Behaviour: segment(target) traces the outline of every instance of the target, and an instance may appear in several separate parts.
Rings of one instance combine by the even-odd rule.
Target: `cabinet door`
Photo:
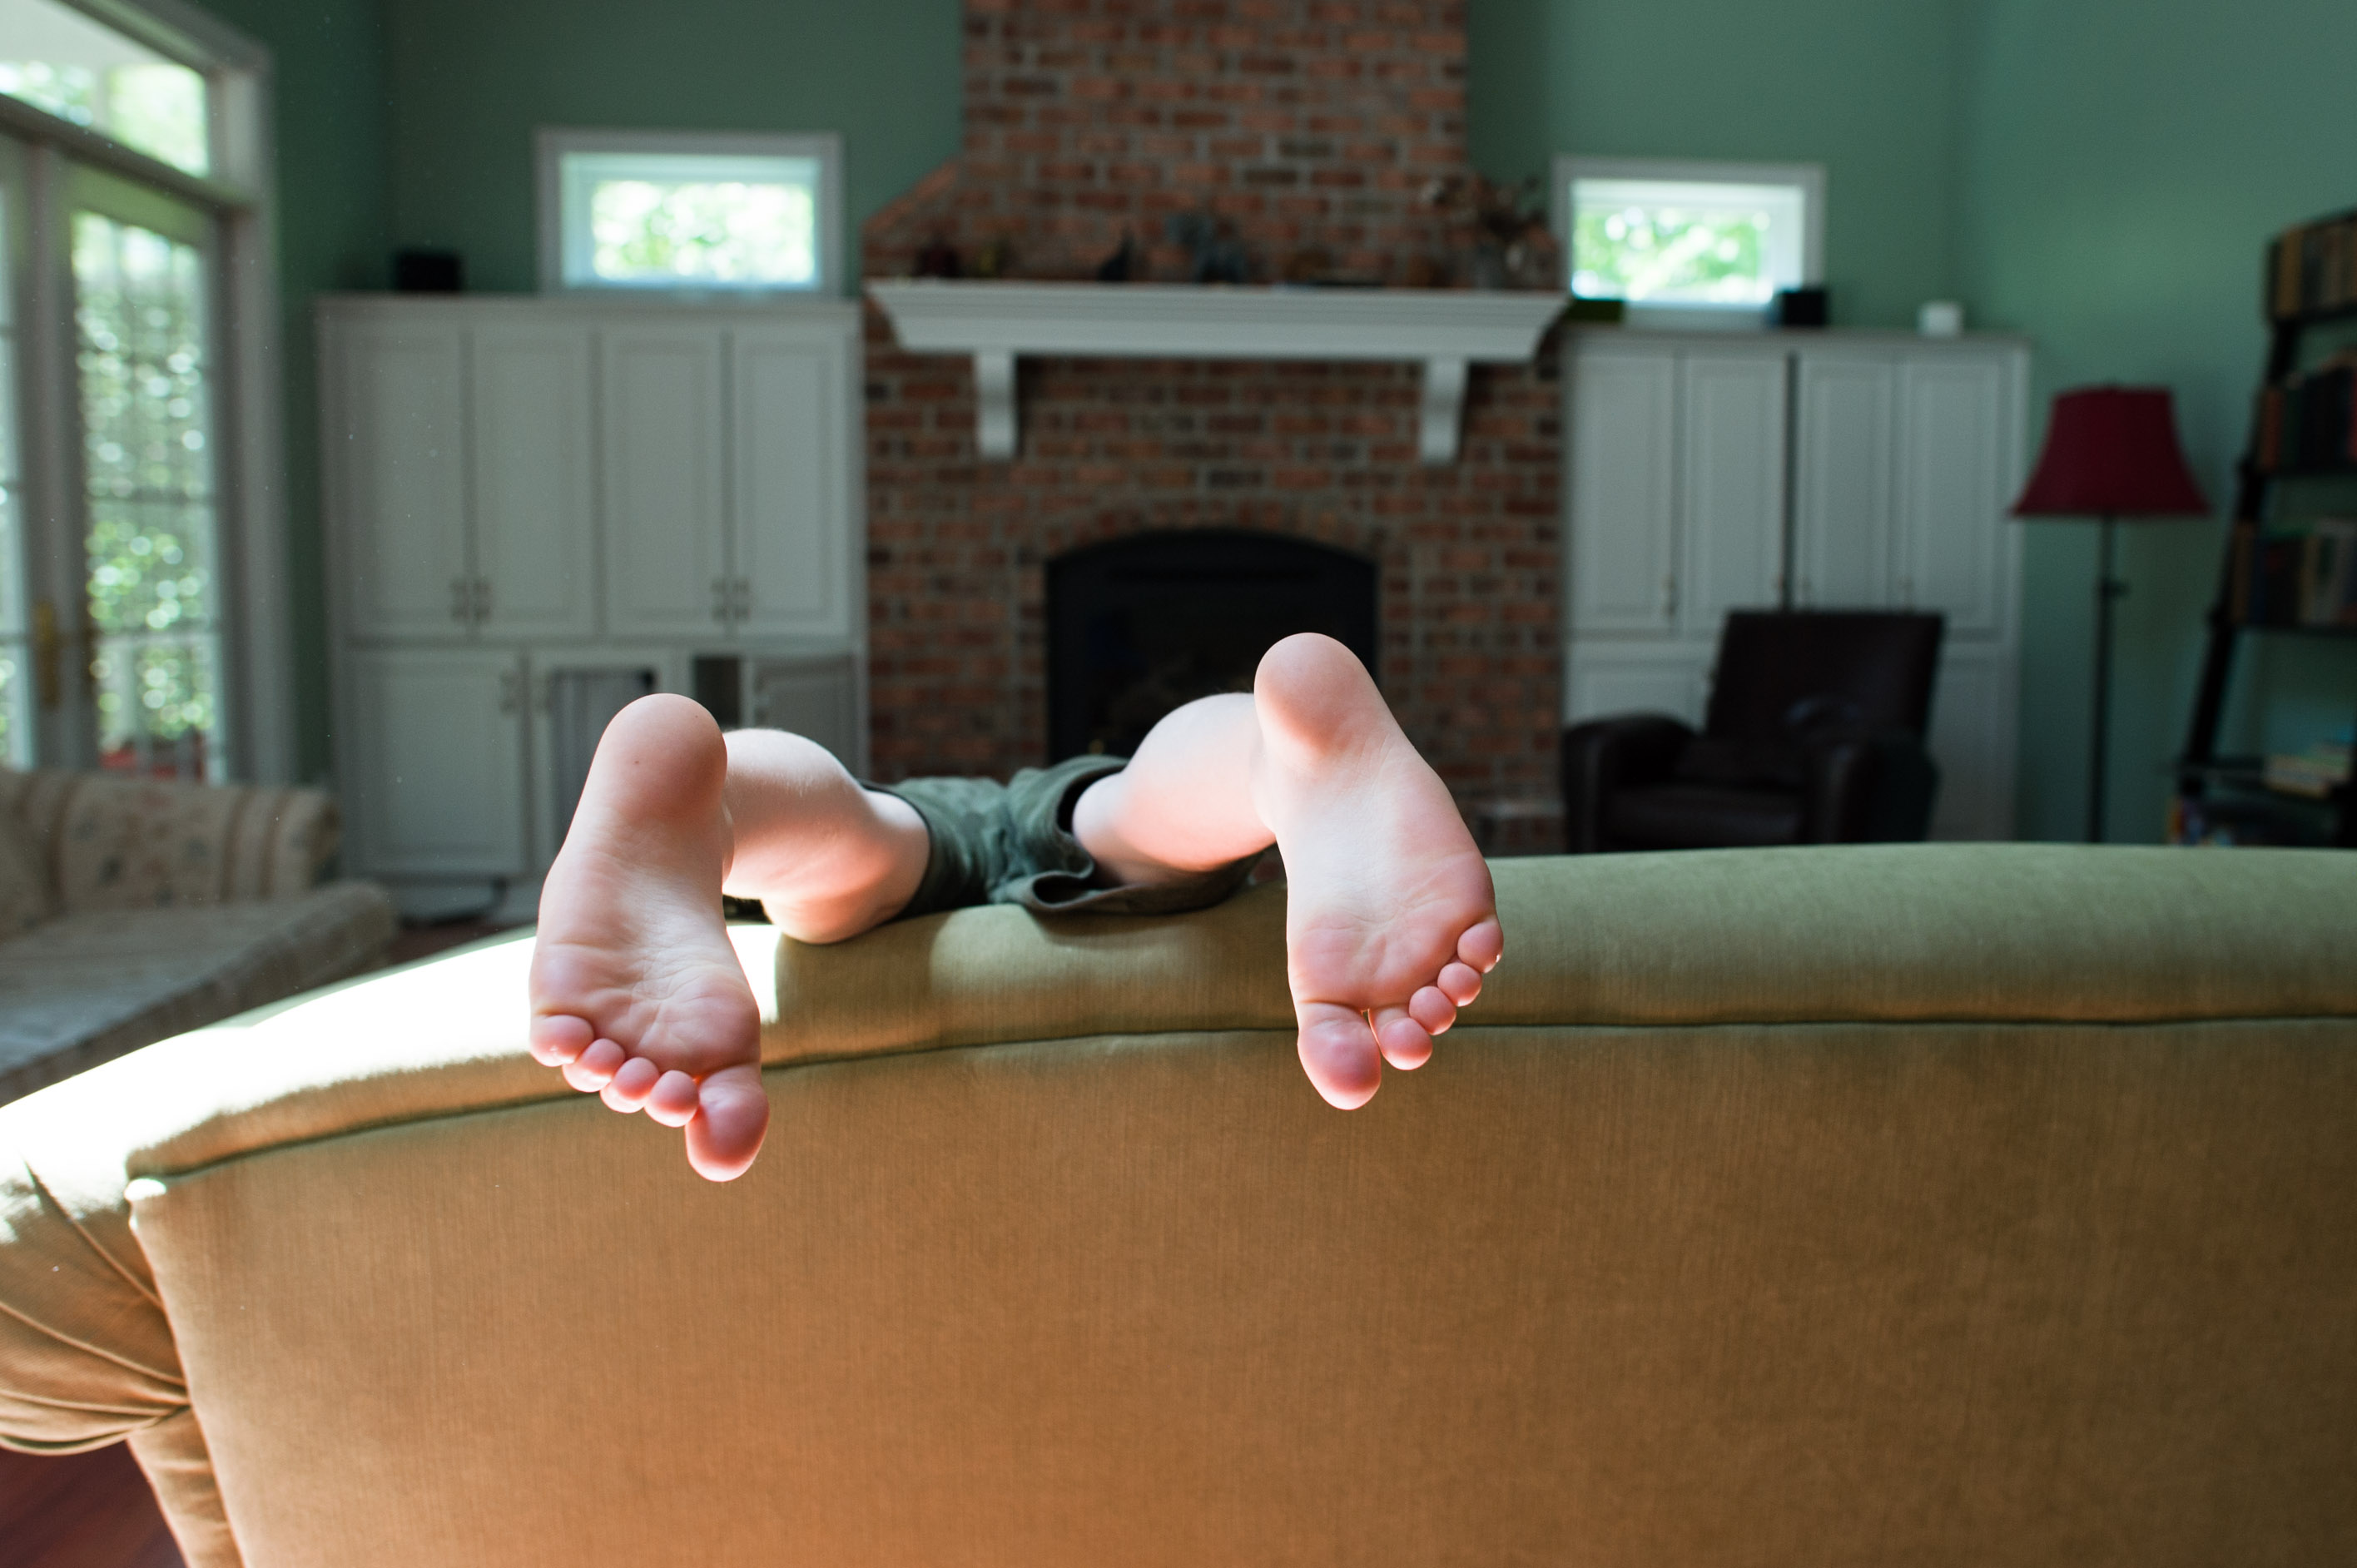
[[[589,332],[583,327],[487,326],[477,329],[471,342],[470,446],[476,570],[487,591],[482,629],[509,635],[587,637],[595,631],[593,443]]]
[[[722,628],[727,568],[724,507],[722,333],[717,327],[631,325],[602,333],[599,389],[602,406],[605,570],[608,632],[625,636],[673,633],[709,636]]]
[[[847,637],[851,631],[850,574],[854,502],[849,493],[852,444],[856,439],[846,333],[831,327],[748,329],[737,332],[732,341],[734,510],[732,544],[736,574],[743,585],[743,630],[758,635]]]
[[[1794,603],[1804,608],[1880,608],[1890,603],[1889,541],[1894,528],[1894,423],[1898,372],[1891,360],[1803,351],[1798,366],[1799,424],[1794,527]]]
[[[1648,353],[1576,351],[1568,392],[1571,470],[1566,489],[1570,541],[1570,629],[1576,632],[1668,636],[1675,628],[1675,359],[1666,349]]]
[[[1787,364],[1782,355],[1692,353],[1680,360],[1679,397],[1682,425],[1679,523],[1684,565],[1679,576],[1680,625],[1688,636],[1715,639],[1727,611],[1738,608],[1773,608],[1781,602],[1784,567]]]
[[[1665,643],[1572,643],[1566,650],[1566,724],[1636,713],[1665,714],[1699,727],[1708,703],[1714,646],[1708,643],[1683,639]]]
[[[331,522],[342,557],[351,633],[365,639],[462,639],[468,634],[471,618],[465,486],[464,360],[462,334],[456,325],[419,324],[330,328],[327,358],[333,399],[325,436],[331,468]]]
[[[370,874],[503,877],[522,875],[525,868],[526,796],[522,660],[511,652],[411,649],[352,652],[349,672],[351,701],[343,729],[342,789],[355,862]]]
[[[1945,647],[1934,695],[1929,746],[1942,774],[1931,830],[1932,838],[1947,840],[2011,840],[2015,824],[2015,665],[2008,650],[1998,645],[1950,644]]]
[[[2008,375],[2003,360],[1948,354],[1912,356],[1900,368],[1899,517],[1896,599],[1901,605],[1945,612],[1950,637],[1995,638],[2005,630],[2006,566],[2010,558],[2006,510],[2011,497]]]

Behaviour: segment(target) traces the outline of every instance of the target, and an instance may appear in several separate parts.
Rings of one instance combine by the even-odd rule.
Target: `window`
[[[1756,315],[1778,291],[1821,282],[1824,172],[1817,166],[1722,165],[1566,157],[1557,160],[1555,188],[1572,293],[1580,296],[1625,298],[1632,305]]]
[[[210,166],[207,84],[201,72],[56,0],[0,0],[0,91],[193,174],[204,175]]]
[[[276,416],[265,154],[266,64],[261,50],[177,0],[68,6],[56,0],[0,0],[0,761],[191,778],[285,779],[292,769]]]
[[[540,134],[541,273],[544,288],[834,292],[838,286],[839,143],[833,135],[717,136],[660,133],[551,131]]]

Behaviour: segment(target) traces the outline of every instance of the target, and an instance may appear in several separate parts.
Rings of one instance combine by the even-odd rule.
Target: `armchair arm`
[[[1566,849],[1575,854],[1596,853],[1605,848],[1601,822],[1604,802],[1614,790],[1629,786],[1660,781],[1668,776],[1680,752],[1694,739],[1695,732],[1684,722],[1664,714],[1637,714],[1592,721],[1566,728],[1562,739],[1562,785],[1565,798]]]
[[[1939,780],[1938,769],[1920,737],[1907,730],[1821,734],[1808,738],[1803,835],[1808,843],[1916,842],[1926,838]]]

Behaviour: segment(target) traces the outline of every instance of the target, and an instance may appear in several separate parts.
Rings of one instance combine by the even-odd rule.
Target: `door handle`
[[[473,612],[473,597],[468,581],[465,576],[451,579],[452,618],[464,625],[471,619]]]
[[[473,614],[478,622],[490,619],[493,610],[493,586],[488,578],[476,577],[473,586]]]
[[[1665,621],[1674,621],[1678,607],[1678,586],[1675,575],[1672,575],[1664,578],[1663,617]]]

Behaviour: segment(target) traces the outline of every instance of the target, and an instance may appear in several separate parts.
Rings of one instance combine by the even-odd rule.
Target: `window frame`
[[[14,284],[21,338],[16,374],[26,513],[67,518],[86,533],[79,392],[71,348],[73,281],[58,271],[63,253],[54,238],[69,217],[67,194],[75,165],[143,187],[200,210],[213,224],[210,269],[220,593],[219,755],[227,776],[266,784],[293,782],[296,755],[290,586],[286,557],[280,302],[275,244],[273,58],[267,48],[184,0],[63,0],[64,4],[198,70],[207,81],[210,171],[200,177],[15,98],[0,95],[0,131],[25,145],[29,229]],[[34,540],[22,561],[28,598],[76,606],[85,586],[51,541]],[[58,719],[70,708],[35,712],[38,755],[45,766],[88,766],[95,757],[96,732]]]
[[[1550,196],[1551,218],[1563,259],[1562,288],[1569,295],[1575,270],[1571,185],[1580,178],[1798,187],[1803,205],[1801,287],[1822,286],[1824,280],[1824,224],[1827,177],[1824,164],[1775,163],[1609,157],[1561,153],[1555,158]],[[1689,301],[1629,302],[1631,319],[1655,319],[1686,325],[1747,325],[1762,314],[1763,306]]]
[[[715,133],[543,127],[534,133],[539,284],[542,293],[576,297],[686,295],[738,299],[836,297],[845,293],[841,136],[833,133]],[[563,159],[570,154],[787,157],[816,160],[820,172],[815,204],[816,234],[813,253],[818,278],[811,286],[743,285],[707,283],[654,284],[570,284],[565,281]]]

